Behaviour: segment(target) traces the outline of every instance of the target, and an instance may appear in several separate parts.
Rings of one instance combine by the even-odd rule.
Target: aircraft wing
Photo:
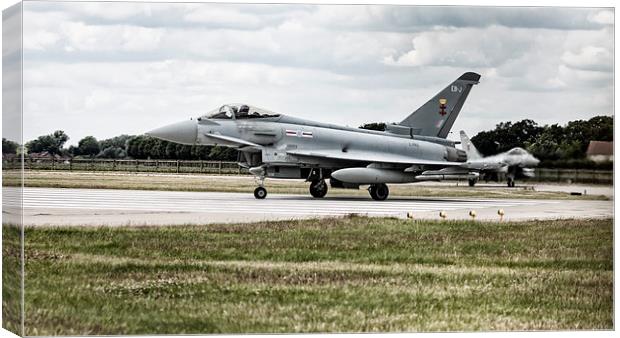
[[[245,147],[252,147],[260,149],[262,146],[258,144],[241,139],[224,135],[211,133],[202,134],[208,138],[212,138],[216,140],[224,142],[225,144],[230,146]]]
[[[383,163],[390,163],[416,165],[455,166],[459,166],[463,164],[462,162],[436,161],[432,160],[418,159],[410,157],[393,154],[383,154],[371,152],[359,151],[350,151],[346,152],[329,150],[317,150],[313,151],[299,150],[291,150],[286,152],[290,155],[308,157],[332,159],[339,160],[364,162]]]

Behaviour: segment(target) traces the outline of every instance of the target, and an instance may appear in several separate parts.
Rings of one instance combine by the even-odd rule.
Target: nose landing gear
[[[265,172],[264,168],[260,167],[249,168],[250,173],[252,173],[258,186],[254,191],[254,197],[257,199],[264,199],[267,195],[267,190],[264,188]]]
[[[260,186],[254,190],[254,197],[257,199],[264,199],[267,195],[267,191],[264,187]]]
[[[315,180],[311,182],[309,189],[311,195],[315,198],[322,198],[326,195],[328,190],[328,186],[323,178],[320,180]]]

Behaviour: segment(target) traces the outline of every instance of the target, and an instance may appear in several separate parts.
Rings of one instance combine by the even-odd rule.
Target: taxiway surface
[[[380,216],[406,217],[408,213],[413,213],[413,218],[439,219],[439,211],[445,211],[448,219],[468,219],[470,210],[476,210],[477,219],[499,219],[497,209],[503,209],[505,213],[504,220],[613,217],[613,201],[577,200],[476,199],[458,198],[393,198],[380,202],[374,201],[369,198],[336,196],[317,199],[304,195],[270,194],[265,200],[256,200],[251,193],[193,192],[128,190],[36,188],[25,188],[23,197],[24,215],[24,225],[166,225],[240,222],[333,216],[352,214]],[[2,193],[12,195],[18,193],[17,188],[4,187]]]

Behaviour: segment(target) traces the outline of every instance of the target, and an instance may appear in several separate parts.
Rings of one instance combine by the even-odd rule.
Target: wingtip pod
[[[481,75],[477,73],[473,72],[466,72],[459,77],[458,80],[470,81],[478,83],[481,77]]]

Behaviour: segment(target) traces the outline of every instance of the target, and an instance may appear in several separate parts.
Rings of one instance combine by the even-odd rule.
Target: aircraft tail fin
[[[481,75],[471,72],[466,72],[427,102],[402,121],[399,125],[411,128],[411,134],[416,135],[446,138],[459,114],[462,107],[472,87],[479,82]]]
[[[462,149],[466,152],[468,161],[469,160],[478,159],[482,158],[482,156],[474,145],[464,131],[460,130],[461,145]]]

